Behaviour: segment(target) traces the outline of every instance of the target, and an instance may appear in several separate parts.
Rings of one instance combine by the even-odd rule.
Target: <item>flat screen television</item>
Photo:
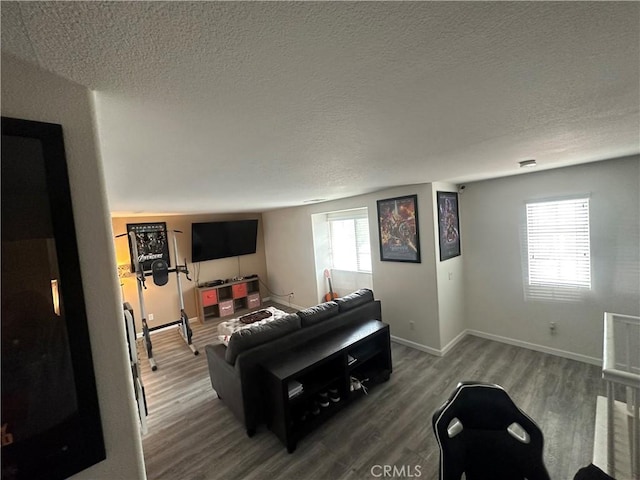
[[[258,219],[248,220],[196,223],[192,223],[192,262],[198,262],[237,256],[256,253]]]

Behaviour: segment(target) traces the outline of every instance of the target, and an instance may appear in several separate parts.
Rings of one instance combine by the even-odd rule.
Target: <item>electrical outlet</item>
[[[148,313],[148,320],[151,321],[154,319],[154,314],[150,313],[149,315]]]
[[[552,322],[549,323],[549,328],[550,332],[552,335],[557,333],[557,328],[556,323],[552,321]]]
[[[414,330],[415,326],[415,325],[414,321],[410,321],[409,323],[411,331],[412,330]]]

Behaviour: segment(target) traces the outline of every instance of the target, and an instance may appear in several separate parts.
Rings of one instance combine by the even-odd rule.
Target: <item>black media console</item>
[[[377,320],[369,320],[356,329],[340,330],[284,353],[276,359],[265,364],[265,392],[268,399],[269,411],[268,426],[286,446],[289,453],[294,452],[298,440],[356,399],[376,384],[389,379],[392,369],[389,326]]]

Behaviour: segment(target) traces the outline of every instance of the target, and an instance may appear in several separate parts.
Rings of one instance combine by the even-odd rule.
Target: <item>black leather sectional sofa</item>
[[[257,325],[238,331],[231,336],[228,347],[222,344],[209,345],[205,346],[211,383],[218,396],[245,426],[248,435],[252,437],[258,425],[265,421],[265,407],[261,392],[262,384],[262,364],[285,351],[313,341],[330,332],[340,329],[354,328],[370,319],[382,320],[380,300],[375,300],[372,291],[368,289],[362,289],[347,296],[302,310],[262,325]]]

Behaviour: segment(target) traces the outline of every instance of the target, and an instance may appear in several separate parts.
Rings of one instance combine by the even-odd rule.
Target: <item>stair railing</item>
[[[615,476],[616,471],[615,464],[615,393],[616,385],[626,388],[627,422],[630,428],[620,434],[629,434],[629,446],[631,475],[634,480],[640,479],[640,427],[639,410],[640,388],[640,349],[637,345],[640,341],[640,317],[604,312],[604,344],[602,378],[606,381],[607,389],[607,468],[610,475]]]

